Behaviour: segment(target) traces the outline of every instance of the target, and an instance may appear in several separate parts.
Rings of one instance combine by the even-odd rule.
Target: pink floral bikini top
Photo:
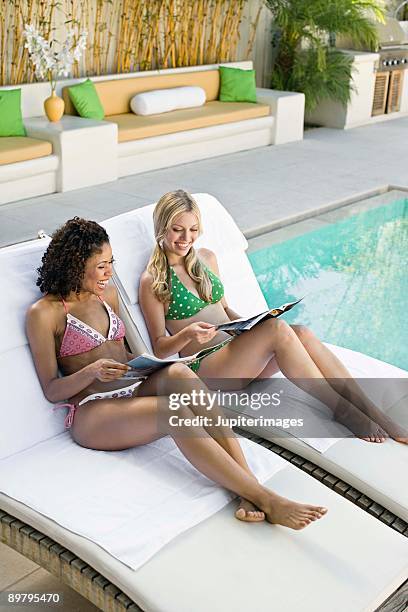
[[[61,298],[66,315],[66,326],[59,354],[60,358],[77,355],[91,350],[110,340],[121,341],[125,335],[125,327],[123,322],[106,302],[99,297],[100,300],[106,309],[109,317],[109,330],[106,338],[93,328],[70,314],[65,301]]]

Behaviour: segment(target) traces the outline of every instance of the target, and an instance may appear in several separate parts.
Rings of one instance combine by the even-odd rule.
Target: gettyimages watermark
[[[169,417],[169,424],[173,427],[195,426],[202,427],[222,426],[237,427],[280,427],[284,429],[303,426],[303,419],[267,417],[261,414],[256,416],[256,412],[263,408],[280,406],[282,391],[271,393],[265,392],[259,393],[255,392],[251,393],[244,391],[237,392],[215,391],[207,391],[200,389],[185,393],[172,393],[169,397],[169,410],[177,412]],[[245,409],[248,413],[244,412],[235,416],[224,414],[216,408],[221,406]],[[200,408],[208,414],[197,414],[187,416],[178,414],[180,407]]]
[[[408,378],[390,379],[297,379],[295,383],[285,378],[273,378],[260,381],[249,381],[241,379],[215,379],[204,381],[180,380],[171,394],[163,393],[162,401],[166,403],[166,409],[160,412],[158,427],[160,433],[181,436],[202,437],[214,434],[214,429],[220,428],[220,435],[227,435],[232,428],[249,429],[262,436],[263,432],[276,437],[291,435],[298,438],[368,438],[383,432],[384,436],[394,438],[408,438]]]

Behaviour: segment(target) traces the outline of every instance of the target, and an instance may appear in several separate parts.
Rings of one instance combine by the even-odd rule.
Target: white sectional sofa
[[[57,191],[57,174],[60,160],[53,150],[52,144],[48,138],[42,139],[34,138],[27,130],[27,136],[0,136],[0,205],[19,199],[51,193]],[[16,87],[2,87],[0,90],[7,89],[12,89]]]
[[[257,103],[226,103],[218,101],[219,87],[218,64],[211,65],[92,77],[105,111],[104,121],[97,121],[78,117],[69,97],[68,87],[84,79],[71,79],[58,82],[57,93],[65,99],[66,113],[60,122],[52,124],[44,117],[43,102],[49,95],[49,83],[39,83],[17,86],[22,88],[22,113],[28,137],[52,146],[53,152],[42,158],[0,165],[1,204],[20,199],[58,191],[65,191],[116,180],[119,177],[257,147],[303,139],[304,94],[257,88]],[[147,117],[131,114],[129,104],[131,97],[138,92],[179,86],[181,85],[200,85],[206,90],[207,100],[203,107],[170,112]],[[243,69],[252,69],[252,61],[224,64]]]
[[[257,87],[257,103],[219,102],[220,78],[217,64],[161,71],[141,72],[114,78],[107,76],[95,81],[95,86],[105,112],[105,120],[118,125],[118,150],[119,176],[129,175],[256,147],[295,141],[303,139],[304,103],[304,94],[275,91]],[[201,86],[206,91],[206,103],[201,107],[179,110],[148,116],[134,115],[130,109],[130,100],[138,92],[185,86]],[[77,113],[70,100],[67,86],[63,92],[67,114]],[[245,70],[252,69],[252,61],[227,64]]]

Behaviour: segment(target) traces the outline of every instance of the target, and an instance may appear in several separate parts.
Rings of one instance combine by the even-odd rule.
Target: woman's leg
[[[251,330],[240,335],[221,349],[211,354],[202,361],[199,371],[200,377],[208,381],[210,387],[216,386],[219,378],[231,379],[230,388],[242,388],[242,379],[247,383],[261,375],[265,370],[274,354],[279,368],[288,379],[301,388],[327,405],[332,411],[336,419],[345,425],[358,436],[369,441],[383,442],[385,433],[376,423],[358,409],[348,400],[337,393],[328,383],[292,329],[284,321],[277,319],[270,319],[258,325]]]
[[[376,422],[394,439],[403,443],[408,443],[408,433],[391,421],[367,396],[363,391],[347,369],[341,362],[315,335],[311,330],[302,325],[291,325],[292,328],[312,359],[334,390],[348,400],[355,406]]]
[[[85,447],[100,450],[121,450],[148,443],[165,435],[170,435],[189,462],[203,474],[215,482],[250,501],[263,510],[269,522],[286,526],[295,529],[301,529],[317,519],[321,518],[327,511],[325,507],[302,504],[285,499],[262,486],[241,467],[214,439],[195,429],[194,435],[186,424],[176,428],[170,425],[169,417],[176,413],[169,410],[169,401],[167,397],[136,397],[131,399],[95,400],[83,405],[77,410],[71,431],[75,441]],[[191,419],[194,415],[189,407],[183,406],[177,409],[177,416],[181,419]],[[159,420],[163,427],[167,422],[167,430],[159,431],[158,424]]]
[[[202,380],[189,368],[182,364],[175,364],[163,369],[148,378],[138,389],[137,396],[162,395],[169,395],[173,393],[187,393],[191,397],[194,392],[198,393],[203,392],[205,398],[211,393]],[[206,431],[251,477],[255,478],[247,463],[240,444],[233,430],[227,426],[211,424],[203,426]],[[259,522],[265,519],[264,513],[247,500],[240,498],[235,515],[240,520],[251,522]],[[208,403],[195,403],[191,403],[190,408],[196,416],[211,417],[213,423],[217,423],[219,417],[226,417],[216,401],[209,411]]]

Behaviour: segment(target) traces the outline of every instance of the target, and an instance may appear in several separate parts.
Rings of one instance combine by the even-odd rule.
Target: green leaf
[[[354,47],[374,50],[378,44],[376,21],[384,21],[384,13],[380,1],[374,0],[264,0],[272,13],[274,36],[273,42],[274,70],[272,76],[272,86],[279,89],[305,92],[307,110],[314,108],[322,99],[329,98],[346,105],[349,100],[353,87],[351,75],[353,58],[337,50],[326,46],[330,35],[339,34],[350,39]]]

